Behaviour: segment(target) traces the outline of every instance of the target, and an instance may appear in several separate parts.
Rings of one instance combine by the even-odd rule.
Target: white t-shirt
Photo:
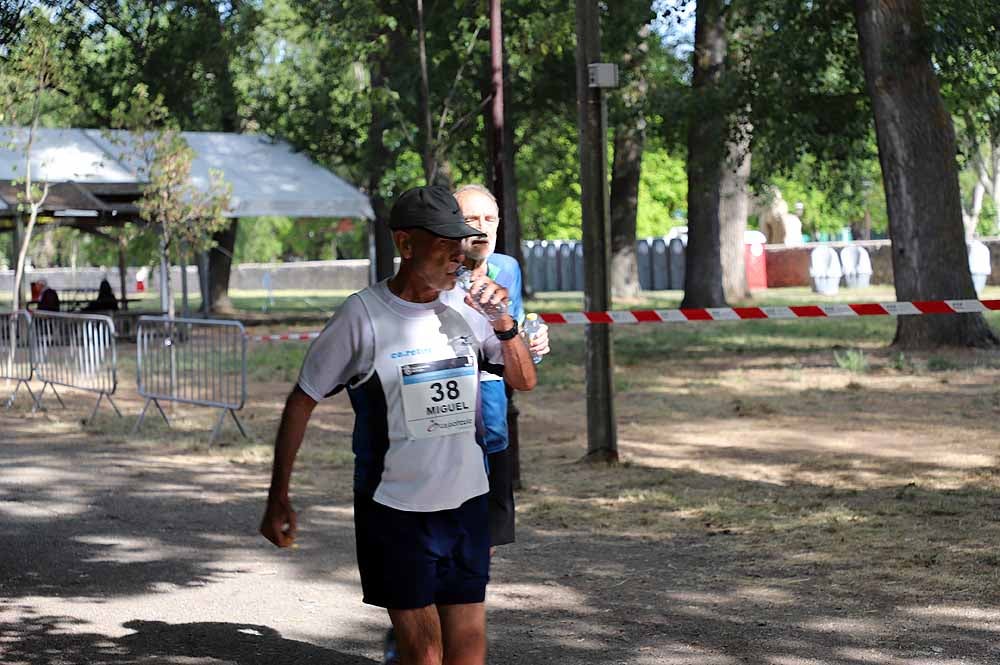
[[[478,401],[477,356],[481,354],[491,363],[502,364],[502,348],[487,320],[468,321],[439,299],[428,303],[412,303],[393,295],[385,280],[348,298],[311,346],[302,366],[298,386],[317,402],[347,386],[356,415],[353,442],[355,457],[355,491],[373,497],[377,502],[402,510],[427,512],[456,508],[467,500],[488,491],[482,448],[475,440],[475,420]]]

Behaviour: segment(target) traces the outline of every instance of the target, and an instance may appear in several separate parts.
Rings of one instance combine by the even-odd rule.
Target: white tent
[[[211,169],[219,170],[232,188],[231,205],[226,215],[233,218],[278,215],[294,217],[345,217],[373,219],[374,215],[367,197],[357,189],[284,142],[258,135],[208,132],[182,132],[183,136],[196,154],[192,167],[192,183],[198,187],[206,187]],[[98,185],[140,186],[134,162],[129,159],[131,136],[128,132],[90,129],[38,129],[32,151],[32,175],[34,180],[54,183],[73,182],[86,189]],[[0,182],[24,177],[24,149],[29,136],[26,128],[0,127]],[[13,202],[0,200],[0,214],[10,213]]]

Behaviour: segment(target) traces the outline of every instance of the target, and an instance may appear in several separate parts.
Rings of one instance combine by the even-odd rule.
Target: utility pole
[[[585,310],[590,311],[605,311],[610,309],[610,200],[607,163],[607,115],[603,87],[613,87],[617,84],[616,67],[600,63],[600,33],[598,0],[576,0],[576,31],[577,35],[576,68],[582,221],[585,272],[584,277]],[[586,330],[586,379],[588,446],[587,460],[595,462],[616,462],[618,457],[612,366],[611,331],[608,324],[588,324]]]
[[[490,118],[490,157],[491,163],[490,174],[491,178],[490,189],[496,199],[501,218],[504,214],[504,203],[505,199],[503,162],[505,150],[504,131],[503,59],[503,46],[501,12],[501,0],[489,0],[489,22],[491,87]],[[506,243],[501,243],[498,252],[506,249]]]
[[[503,41],[501,0],[489,0],[490,40],[490,104],[486,118],[489,162],[487,170],[490,189],[497,202],[501,223],[496,250],[520,260],[519,243],[519,222],[516,212],[516,193],[514,189],[512,144],[507,141],[508,132],[504,91],[505,58]],[[516,403],[515,391],[505,384],[508,400],[507,418],[509,447],[511,457],[513,488],[518,489],[522,487],[519,447],[518,409]]]
[[[489,88],[490,100],[489,111],[486,115],[488,136],[489,160],[487,171],[490,188],[496,198],[502,222],[497,244],[497,251],[521,260],[520,243],[520,224],[517,209],[517,194],[514,170],[514,159],[513,130],[508,121],[509,116],[504,88],[507,66],[503,43],[501,11],[501,0],[489,0],[491,57],[490,62],[491,78]]]

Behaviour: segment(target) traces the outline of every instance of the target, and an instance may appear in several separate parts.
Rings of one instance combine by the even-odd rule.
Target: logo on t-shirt
[[[474,421],[470,418],[446,422],[440,422],[436,420],[432,420],[427,426],[426,432],[430,433],[437,432],[442,430],[447,431],[453,428],[459,427],[464,429],[474,424]]]
[[[420,349],[411,349],[395,352],[390,355],[390,358],[394,359],[418,356],[419,355],[424,355],[432,352],[432,349],[428,348],[424,348]]]

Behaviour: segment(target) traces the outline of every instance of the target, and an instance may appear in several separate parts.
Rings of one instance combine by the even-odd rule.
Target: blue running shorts
[[[455,509],[433,512],[413,512],[397,510],[378,503],[369,497],[355,494],[354,511],[357,557],[362,583],[364,603],[390,609],[415,609],[433,605],[451,605],[483,602],[489,577],[489,558],[488,494],[470,499]]]

